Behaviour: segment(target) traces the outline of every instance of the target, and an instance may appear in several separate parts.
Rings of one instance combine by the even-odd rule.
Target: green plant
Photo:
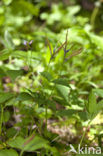
[[[0,156],[10,155],[15,156],[42,155],[51,155],[55,156],[64,155],[68,155],[70,148],[69,144],[73,144],[76,150],[78,145],[80,142],[80,146],[88,145],[89,146],[100,146],[102,150],[102,141],[103,133],[102,129],[103,105],[103,83],[102,79],[103,75],[103,65],[102,60],[103,40],[100,21],[103,21],[97,16],[102,14],[102,1],[99,10],[97,7],[90,11],[83,9],[79,2],[73,1],[69,1],[68,5],[61,3],[46,2],[38,0],[34,1],[30,0],[6,1],[4,0],[0,2],[0,44],[1,51],[0,52]],[[98,34],[95,33],[98,27]]]

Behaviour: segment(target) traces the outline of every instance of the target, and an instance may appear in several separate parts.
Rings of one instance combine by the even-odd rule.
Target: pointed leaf
[[[33,100],[33,98],[30,94],[26,92],[23,92],[19,94],[16,100],[21,101]]]
[[[63,85],[56,85],[56,88],[58,92],[66,101],[67,103],[68,101],[68,96],[70,89],[70,88]]]
[[[88,107],[89,113],[91,114],[96,112],[97,111],[97,107],[96,104],[97,106],[96,100],[96,96],[94,92],[92,91],[89,96]]]
[[[63,85],[69,87],[69,84],[68,79],[64,78],[59,78],[52,81],[54,83]]]
[[[49,82],[50,80],[51,82],[52,76],[49,72],[43,71],[45,72],[41,72],[41,75],[47,79]]]
[[[61,116],[62,117],[66,116],[69,117],[73,117],[71,116],[75,114],[79,111],[71,109],[69,110],[63,110],[57,111],[57,115]]]

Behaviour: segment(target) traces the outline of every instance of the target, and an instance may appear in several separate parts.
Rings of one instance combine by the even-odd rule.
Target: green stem
[[[99,10],[99,7],[95,7],[91,16],[91,24],[94,28],[95,22],[95,20]]]
[[[47,129],[47,118],[48,114],[47,110],[48,108],[47,103],[47,99],[45,102],[45,114],[46,126],[46,131]],[[50,59],[47,67],[47,71],[49,71],[50,63],[51,63],[51,59]]]
[[[24,151],[22,150],[21,149],[20,156],[22,156]]]
[[[89,121],[84,132],[83,133],[82,137],[80,141],[80,148],[82,144],[84,138],[89,125],[90,125],[91,121]]]
[[[3,118],[3,113],[4,109],[2,105],[1,106],[1,112],[0,125],[0,136],[2,132],[2,128]]]
[[[85,136],[87,130],[87,126],[86,129],[83,134],[80,142],[80,148],[81,146],[81,145]]]
[[[45,108],[45,112],[46,124],[46,131],[47,129],[47,114],[48,116],[47,111],[47,103]]]

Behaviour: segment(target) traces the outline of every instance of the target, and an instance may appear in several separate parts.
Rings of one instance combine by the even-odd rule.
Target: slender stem
[[[49,69],[52,57],[54,57],[54,55],[60,51],[67,42],[67,38],[68,32],[67,30],[66,40],[56,51],[56,52],[52,54],[51,46],[50,45],[48,41],[48,38],[47,40],[51,54],[51,57],[48,64],[47,71],[49,71]],[[48,114],[47,109],[48,109],[47,100],[46,102],[45,111],[46,125],[46,131],[47,129],[47,118]],[[66,47],[65,46],[65,48],[66,48]],[[64,60],[63,59],[63,61],[64,61]]]
[[[1,112],[0,125],[0,136],[2,132],[2,128],[3,118],[3,113],[4,109],[2,105],[1,106]]]
[[[47,100],[45,102],[45,114],[46,126],[46,131],[47,129],[47,118],[48,114],[47,109],[48,109]],[[47,71],[49,71],[50,63],[51,63],[51,59],[50,59],[47,67]]]
[[[88,127],[86,127],[86,129],[83,133],[82,137],[80,141],[80,148],[81,146],[81,145],[85,136],[86,132]]]
[[[47,111],[47,104],[46,102],[45,112],[46,124],[46,131],[47,129],[47,114],[48,116]]]
[[[80,148],[82,144],[84,138],[89,125],[90,125],[91,121],[89,121],[84,132],[83,133],[82,137],[80,141]]]
[[[22,151],[21,149],[20,156],[22,156],[24,152],[23,149]]]
[[[99,9],[98,7],[95,7],[91,16],[91,25],[94,27],[96,17],[98,13]]]

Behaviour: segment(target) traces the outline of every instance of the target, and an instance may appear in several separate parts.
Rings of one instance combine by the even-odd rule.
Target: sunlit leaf
[[[13,149],[3,149],[5,150],[0,150],[0,156],[12,156],[10,155],[15,156],[19,156],[17,152]]]

